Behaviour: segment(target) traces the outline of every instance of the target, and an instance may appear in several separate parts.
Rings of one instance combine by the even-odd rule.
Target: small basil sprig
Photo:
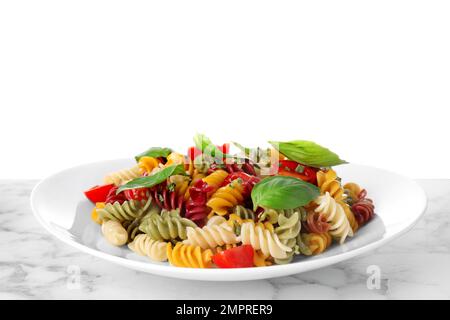
[[[214,144],[213,144],[211,140],[203,134],[197,133],[194,137],[194,141],[195,145],[198,149],[202,151],[203,154],[209,155],[215,158],[231,158],[232,156],[228,154],[221,152],[218,147]]]
[[[269,141],[272,146],[289,159],[309,166],[318,168],[323,167],[328,167],[348,163],[345,161],[340,159],[338,155],[328,149],[317,144],[311,141],[299,140],[285,142]]]
[[[117,191],[117,194],[125,190],[131,189],[144,188],[149,188],[161,183],[171,176],[174,175],[187,175],[183,164],[178,165],[174,164],[163,169],[149,176],[140,177],[132,180],[125,184],[119,187]]]
[[[263,179],[253,187],[251,195],[255,211],[258,206],[275,209],[292,209],[306,205],[320,195],[320,191],[318,187],[314,185],[293,177],[285,176],[272,176]]]
[[[135,157],[136,161],[139,161],[139,159],[145,156],[151,157],[155,158],[162,157],[168,158],[167,157],[171,152],[172,154],[172,149],[168,148],[156,147],[152,147],[150,148],[144,152],[136,156]]]

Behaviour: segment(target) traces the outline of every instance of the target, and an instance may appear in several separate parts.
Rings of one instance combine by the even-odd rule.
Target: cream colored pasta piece
[[[168,243],[166,242],[151,239],[148,235],[144,234],[139,234],[134,238],[133,242],[129,243],[128,246],[132,251],[142,256],[146,256],[152,260],[157,261],[167,261],[167,247]]]
[[[256,224],[252,222],[246,222],[241,225],[240,230],[240,235],[237,240],[240,241],[244,244],[250,244],[256,250],[260,250],[265,256],[269,255],[276,259],[284,259],[288,257],[287,253],[292,251],[292,248],[282,243],[279,239],[277,235],[273,232],[267,229],[261,224]]]
[[[119,222],[111,220],[110,220],[103,222],[101,229],[103,235],[107,241],[111,244],[115,246],[121,246],[127,243],[128,239],[128,233],[127,231]]]
[[[215,248],[219,246],[228,245],[234,244],[238,242],[235,234],[232,228],[226,224],[205,226],[202,228],[198,228],[187,227],[187,239],[183,242],[188,245],[200,246],[202,249]]]
[[[104,177],[104,180],[105,184],[113,184],[117,186],[119,186],[129,181],[130,180],[137,178],[141,175],[139,166],[137,165],[136,165],[131,168],[127,169],[123,169],[119,171],[115,172],[113,172]]]
[[[330,224],[330,235],[337,239],[341,245],[344,242],[347,236],[353,236],[353,231],[351,227],[350,223],[343,208],[341,204],[336,201],[327,191],[325,194],[320,196],[314,201],[318,206],[315,211],[325,216]]]

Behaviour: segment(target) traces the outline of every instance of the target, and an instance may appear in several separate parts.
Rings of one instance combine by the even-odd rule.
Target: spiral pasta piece
[[[145,156],[144,156],[140,158],[138,162],[138,166],[141,174],[145,174],[144,173],[150,174],[153,170],[159,166],[160,162],[159,160],[153,157]]]
[[[185,193],[187,192],[190,183],[189,178],[183,175],[174,175],[168,178],[169,182],[169,183],[174,185],[174,190],[177,195],[180,196],[184,197]]]
[[[207,183],[209,187],[210,186],[213,187],[213,191],[216,191],[221,185],[225,179],[228,175],[229,174],[225,171],[221,169],[218,169],[207,176],[203,178],[203,181]]]
[[[341,204],[352,229],[353,233],[357,233],[356,232],[358,229],[360,224],[356,218],[354,213],[350,206],[346,203],[344,202],[339,203]]]
[[[119,186],[129,181],[130,180],[137,178],[141,175],[139,166],[137,165],[136,165],[131,168],[127,169],[123,169],[115,172],[110,173],[104,177],[104,180],[105,184],[113,184],[117,186]]]
[[[332,240],[331,235],[328,233],[317,234],[315,233],[308,233],[310,234],[305,234],[303,238],[304,242],[310,251],[312,255],[317,255],[324,252],[331,244]]]
[[[317,171],[317,182],[322,194],[324,194],[327,192],[338,202],[342,201],[345,197],[344,189],[342,188],[335,171],[331,169],[326,170],[328,171]]]
[[[172,165],[176,164],[177,165],[183,164],[185,163],[185,159],[184,155],[176,152],[171,152],[167,157],[167,161],[165,165],[166,167]]]
[[[152,200],[149,198],[148,200],[144,200],[140,201],[136,200],[130,200],[126,201],[121,204],[117,201],[112,204],[110,203],[106,204],[104,207],[96,208],[97,215],[99,220],[103,222],[107,220],[112,220],[121,222],[133,220],[147,213],[147,211],[151,208]]]
[[[341,245],[345,240],[347,236],[353,236],[353,231],[350,225],[349,221],[341,204],[339,204],[327,191],[325,194],[320,196],[314,201],[318,206],[315,211],[325,216],[330,224],[330,235],[337,239]]]
[[[251,220],[255,220],[255,213],[250,209],[240,205],[238,205],[234,208],[233,213],[235,214],[239,217],[244,220],[251,219]]]
[[[343,188],[351,199],[353,203],[360,199],[360,196],[362,189],[358,184],[354,183],[346,183]]]
[[[129,249],[138,254],[142,256],[146,256],[155,261],[167,261],[167,249],[168,243],[166,242],[156,240],[152,239],[146,234],[139,234],[134,238],[133,242],[128,244]]]
[[[103,235],[106,240],[111,244],[115,246],[121,246],[127,243],[128,238],[128,234],[124,227],[122,226],[120,222],[112,220],[108,220],[103,223],[101,229]]]
[[[222,216],[213,216],[207,221],[206,225],[212,227],[210,226],[226,224],[227,222],[227,220]]]
[[[246,222],[241,225],[240,235],[237,240],[240,241],[244,244],[250,244],[256,250],[261,250],[262,253],[267,256],[269,255],[276,259],[284,259],[288,257],[287,253],[292,251],[292,248],[285,245],[279,240],[278,236],[274,232],[267,229],[261,224],[256,224],[253,222]]]
[[[145,213],[144,215],[140,216],[133,220],[126,220],[122,222],[123,227],[125,228],[128,234],[128,242],[129,242],[133,241],[136,236],[141,233],[143,232],[139,230],[139,228],[140,224],[146,219],[147,219],[152,215],[157,214],[155,215],[159,215],[161,211],[160,207],[155,204],[152,202],[151,206],[149,208]]]
[[[187,227],[195,228],[196,224],[190,220],[185,218],[180,217],[178,210],[169,211],[163,210],[160,215],[153,215],[143,221],[138,229],[150,236],[152,239],[161,241],[166,240],[174,240],[178,239],[185,240],[187,237]]]
[[[182,243],[189,245],[199,246],[203,249],[214,248],[225,245],[232,245],[238,243],[237,238],[231,227],[226,224],[216,225],[207,225],[202,228],[198,228],[187,227],[187,239]]]
[[[327,192],[342,206],[349,221],[353,232],[356,232],[359,226],[352,211],[349,206],[346,202],[347,195],[345,191],[345,186],[343,189],[335,171],[331,169],[326,170],[328,171],[317,171],[317,182],[322,194],[324,194]],[[356,187],[360,187],[357,185],[350,185],[351,188]]]
[[[168,243],[167,248],[167,256],[170,264],[177,267],[194,268],[209,268],[211,264],[213,253],[210,249],[203,250],[198,246],[187,245],[179,242],[172,248],[172,243]]]
[[[243,193],[244,189],[242,182],[238,179],[231,182],[227,185],[218,189],[211,197],[209,201],[207,202],[207,206],[211,208],[211,212],[209,216],[212,216],[214,213],[223,216],[227,214],[229,210],[244,201]]]
[[[291,252],[287,253],[287,257],[283,259],[275,259],[275,263],[280,264],[286,264],[291,262],[296,250],[297,242],[297,237],[300,233],[301,227],[300,215],[299,211],[293,213],[288,217],[285,215],[279,215],[278,220],[278,225],[275,229],[275,233],[283,244],[291,248]]]

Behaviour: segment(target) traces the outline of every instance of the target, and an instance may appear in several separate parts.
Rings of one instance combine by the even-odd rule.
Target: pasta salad
[[[290,263],[298,256],[309,256],[321,254],[334,243],[341,244],[355,235],[358,229],[374,217],[374,205],[364,189],[354,182],[343,183],[333,167],[346,163],[333,152],[311,141],[297,140],[282,142],[269,140],[270,148],[248,148],[236,142],[215,145],[203,133],[194,136],[194,144],[184,155],[166,147],[153,147],[135,157],[136,165],[105,175],[103,184],[85,191],[85,195],[94,205],[91,214],[92,220],[100,225],[102,234],[108,243],[115,246],[127,246],[131,251],[155,261],[168,261],[171,266],[194,268],[235,268],[258,267]]]

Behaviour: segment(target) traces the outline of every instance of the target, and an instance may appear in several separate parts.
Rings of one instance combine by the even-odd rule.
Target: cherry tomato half
[[[254,251],[252,245],[244,245],[225,250],[216,254],[212,258],[214,263],[220,268],[242,268],[253,267],[254,265],[253,259],[254,255]]]
[[[105,202],[108,195],[108,194],[113,187],[114,189],[114,184],[107,184],[109,185],[95,186],[93,187],[84,192],[85,196],[91,201],[94,203],[101,202]]]

